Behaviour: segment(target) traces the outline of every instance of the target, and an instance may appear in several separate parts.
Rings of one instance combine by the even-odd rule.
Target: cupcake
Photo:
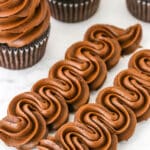
[[[0,1],[0,66],[3,67],[11,69],[22,69],[33,65],[39,61],[42,57],[45,51],[46,45],[48,39],[50,24],[50,12],[49,5],[47,0],[24,0],[22,1],[18,0],[12,1],[8,1],[2,0],[4,1]]]
[[[96,11],[99,5],[99,1],[101,0],[49,0],[50,4],[51,12],[52,16],[58,20],[65,22],[77,22],[85,20],[92,16]]]
[[[146,22],[150,22],[150,0],[126,0],[128,9],[131,13],[131,14],[137,18]]]

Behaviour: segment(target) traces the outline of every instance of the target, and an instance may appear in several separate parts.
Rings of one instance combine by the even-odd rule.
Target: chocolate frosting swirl
[[[63,60],[65,61],[60,61],[53,66],[50,70],[49,75],[49,79],[52,80],[53,86],[55,90],[59,93],[65,98],[66,102],[69,106],[70,110],[76,110],[81,106],[87,103],[89,98],[89,88],[86,82],[79,74],[75,72],[72,66],[72,62],[71,61]]]
[[[93,126],[88,126],[88,125],[76,122],[74,123],[70,123],[66,124],[59,129],[56,135],[56,141],[62,146],[64,150],[92,150],[90,149],[95,150],[101,149],[112,150],[116,149],[117,142],[117,138],[115,134],[111,133],[108,129],[103,123],[98,121],[99,120],[93,121],[91,119],[92,125]]]
[[[68,117],[68,107],[64,98],[60,93],[56,91],[52,82],[48,79],[43,79],[39,81],[33,86],[32,91],[35,92],[43,98],[45,103],[44,111],[41,113],[43,114],[48,126],[52,129],[57,129],[61,126],[67,121]]]
[[[119,44],[116,40],[112,39],[102,39],[104,40],[99,40],[98,43],[92,43],[87,41],[81,42],[76,43],[70,47],[66,53],[66,59],[70,59],[76,61],[78,59],[82,59],[77,57],[81,57],[77,55],[81,55],[85,49],[88,50],[93,53],[97,55],[103,59],[106,64],[108,69],[110,69],[115,65],[117,64],[120,58],[121,52],[121,48]],[[74,54],[75,53],[77,54]]]
[[[46,123],[42,115],[42,110],[45,106],[44,102],[37,94],[33,93],[23,93],[23,94],[16,96],[11,102],[8,109],[8,113],[7,117],[0,121],[0,139],[1,139],[8,145],[17,147],[19,149],[24,149],[24,150],[33,148],[36,144],[37,145],[40,140],[46,136],[47,132]]]
[[[122,54],[127,54],[131,53],[137,49],[140,45],[139,44],[141,40],[142,36],[142,30],[141,25],[137,24],[137,25],[132,26],[125,30],[111,25],[103,24],[97,24],[88,29],[85,35],[84,40],[86,40],[93,43],[98,43],[100,39],[109,38],[117,40],[120,44],[122,48]]]
[[[146,76],[143,70],[142,73],[132,65],[131,69],[122,72],[117,76],[114,84],[114,88],[105,90],[100,93],[97,99],[97,104],[82,105],[87,104],[89,97],[89,87],[93,90],[98,89],[105,79],[107,71],[107,67],[109,69],[117,63],[120,57],[121,52],[119,44],[128,53],[128,47],[132,52],[135,47],[131,41],[133,40],[136,46],[139,44],[138,37],[133,34],[140,34],[140,27],[137,25],[125,30],[109,25],[97,25],[99,28],[92,28],[86,34],[85,38],[91,38],[91,34],[93,34],[94,39],[87,39],[87,41],[76,43],[69,48],[66,54],[65,60],[56,63],[50,70],[48,79],[44,79],[37,82],[32,88],[32,92],[19,95],[13,99],[9,106],[7,117],[0,121],[0,137],[7,145],[14,146],[20,149],[29,149],[38,144],[40,140],[44,138],[47,134],[47,126],[53,129],[59,128],[68,119],[68,113],[67,104],[68,104],[70,111],[79,109],[76,115],[75,122],[64,125],[58,131],[55,137],[55,140],[47,138],[46,140],[42,140],[39,146],[42,149],[50,149],[60,148],[70,150],[82,149],[87,150],[93,149],[95,150],[100,149],[115,150],[118,140],[127,140],[132,134],[136,124],[136,116],[138,121],[146,119],[150,116],[150,101],[149,97],[150,91],[150,78],[148,68],[149,67],[149,59],[145,59],[148,55],[144,56],[144,64],[148,64],[144,69],[146,68]],[[133,60],[130,64],[137,61]],[[1,5],[4,2],[0,2]]]
[[[139,121],[144,120],[150,117],[150,98],[149,94],[150,90],[150,77],[146,76],[147,75],[142,74],[134,69],[130,69],[123,71],[116,76],[114,83],[114,85],[120,88],[120,89],[124,91],[125,95],[125,96],[128,100],[128,104],[132,109],[135,113],[138,120]]]
[[[150,50],[144,50],[140,51],[133,55],[129,62],[129,68],[133,68],[142,73],[143,74],[150,76]]]
[[[120,89],[113,87],[109,87],[111,88],[106,88],[100,92],[97,98],[97,103],[104,107],[107,110],[106,113],[101,113],[101,115],[103,114],[106,121],[106,124],[111,126],[116,134],[118,135],[119,141],[124,140],[128,140],[132,135],[134,131],[136,124],[136,117],[134,113],[131,108],[127,107],[133,102],[128,101],[133,99],[126,99],[126,95],[124,91],[121,91]],[[105,114],[109,114],[110,112],[110,116],[109,123],[106,119]],[[102,116],[101,118],[103,118]]]
[[[75,72],[82,76],[88,84],[91,90],[94,90],[100,87],[103,83],[106,77],[107,73],[106,65],[105,64],[103,60],[98,56],[97,51],[97,46],[92,44],[88,42],[80,42],[76,43],[69,48],[68,49],[66,53],[66,60],[69,60],[68,63],[74,72]]]
[[[137,25],[134,25],[126,29],[124,33],[117,37],[118,40],[122,48],[122,53],[125,54],[129,54],[133,52],[138,48],[140,47],[140,43],[142,38],[142,28],[140,24],[135,24]]]
[[[119,140],[127,140],[132,134],[135,128],[136,122],[136,118],[132,110],[123,105],[119,102],[114,99],[113,103],[113,107],[111,104],[111,109],[105,105],[102,104],[101,101],[107,101],[104,99],[101,100],[101,96],[98,96],[97,99],[98,104],[88,104],[83,107],[77,111],[76,116],[76,121],[84,124],[90,126],[92,126],[93,123],[99,122],[103,122],[107,128],[118,136]],[[94,128],[95,130],[95,125]]]
[[[64,149],[60,147],[55,141],[55,139],[49,136],[45,139],[41,140],[37,148],[40,150],[62,150]]]
[[[99,41],[100,40],[104,38],[114,38],[114,39],[124,33],[125,31],[124,29],[118,28],[118,27],[106,24],[98,24],[91,26],[87,31],[85,34],[84,39],[85,40],[89,41],[93,43],[94,41],[94,43],[98,43]]]
[[[24,1],[16,0],[15,1],[9,0],[3,0],[1,1],[0,2],[0,43],[6,44],[10,47],[16,47],[14,48],[22,47],[31,43],[40,37],[44,33],[45,33],[49,26],[50,16],[50,11],[49,7],[48,2],[47,0],[22,0]]]

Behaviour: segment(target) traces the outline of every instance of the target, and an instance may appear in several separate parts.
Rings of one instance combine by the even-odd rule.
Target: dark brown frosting
[[[38,149],[41,150],[63,150],[63,148],[62,148],[56,143],[54,138],[49,136],[48,135],[47,139],[45,139],[41,140],[38,146]]]
[[[37,145],[39,141],[47,135],[47,130],[46,123],[42,115],[43,110],[46,104],[45,103],[37,94],[33,93],[23,93],[23,94],[16,96],[11,102],[8,109],[8,115],[4,119],[0,121],[0,139],[1,139],[8,145],[16,147],[20,149],[26,150],[32,148],[36,145]]]
[[[72,123],[68,123],[61,127],[58,131],[56,135],[56,140],[61,146],[64,150],[96,150],[100,149],[109,150],[115,150],[116,148],[117,142],[117,138],[115,134],[111,133],[108,129],[103,123],[98,121],[98,119],[93,117],[95,120],[89,120],[89,122],[86,126],[86,124],[78,123],[79,122]],[[89,125],[90,123],[90,127]]]
[[[102,85],[105,80],[107,73],[107,71],[106,66],[104,62],[99,56],[97,52],[97,46],[92,44],[88,42],[79,42],[74,44],[69,48],[68,49],[66,53],[66,57],[65,57],[68,63],[74,72],[75,72],[82,76],[88,84],[91,90],[94,90],[98,88]]]
[[[115,87],[109,87],[111,88],[106,88],[100,92],[97,98],[97,103],[104,107],[107,110],[103,111],[100,111],[100,108],[97,109],[97,113],[100,112],[99,115],[102,119],[100,120],[105,120],[106,124],[107,125],[111,127],[114,133],[115,133],[118,135],[119,141],[126,140],[128,140],[132,135],[134,131],[136,124],[136,117],[134,113],[131,108],[128,107],[128,105],[132,105],[132,99],[130,99],[128,100],[125,92]],[[94,110],[96,110],[95,107]],[[131,100],[131,102],[129,101]],[[123,105],[124,104],[126,105]],[[107,117],[108,116],[110,117]]]
[[[20,149],[29,149],[37,145],[39,141],[47,135],[47,130],[46,126],[52,129],[56,129],[62,126],[58,131],[53,141],[48,138],[40,144],[40,148],[46,149],[46,143],[49,142],[47,146],[52,144],[51,149],[55,147],[70,150],[81,149],[92,149],[96,150],[98,149],[115,150],[117,145],[117,137],[121,140],[126,140],[131,136],[134,130],[136,122],[136,116],[138,120],[144,120],[150,116],[149,106],[150,100],[149,101],[150,85],[150,77],[134,69],[129,69],[119,74],[116,79],[114,88],[118,89],[114,91],[115,95],[113,98],[109,95],[114,94],[108,92],[108,97],[104,95],[98,97],[97,104],[84,105],[88,102],[89,96],[89,85],[92,90],[97,89],[104,81],[107,73],[106,64],[109,69],[119,61],[121,50],[118,38],[124,36],[129,38],[125,38],[126,43],[128,48],[130,44],[127,39],[130,38],[127,31],[110,25],[100,25],[100,32],[94,31],[95,41],[90,40],[76,43],[69,48],[66,54],[65,60],[60,61],[53,65],[49,72],[49,76],[48,79],[44,79],[37,82],[33,87],[31,93],[24,93],[14,98],[10,104],[7,117],[0,121],[0,137],[7,145],[14,146]],[[63,126],[68,117],[68,113],[67,104],[68,104],[70,111],[79,109],[76,115],[76,119],[74,123],[70,123]],[[132,36],[130,37],[134,38],[132,31]]]
[[[97,24],[92,26],[87,30],[86,34],[85,32],[84,40],[85,40],[89,41],[93,43],[97,43],[98,45],[99,41],[100,40],[104,38],[115,38],[124,33],[125,31],[124,29],[118,28],[118,27],[106,24]]]
[[[68,107],[64,98],[59,92],[60,91],[55,90],[54,85],[52,81],[48,79],[43,79],[39,81],[33,86],[32,91],[35,92],[42,97],[45,104],[44,108],[43,106],[43,111],[41,112],[44,116],[45,119],[47,123],[51,129],[57,129],[61,126],[67,121],[68,117]]]
[[[58,92],[65,98],[66,102],[69,106],[71,110],[76,110],[81,106],[87,103],[89,98],[89,89],[88,85],[84,79],[77,73],[76,72],[72,66],[72,62],[71,61],[63,60],[65,61],[60,61],[51,67],[49,74],[49,79],[52,80],[53,85],[54,89]]]
[[[107,108],[107,104],[104,102],[106,105],[104,105],[100,102],[102,101],[106,101],[111,103],[110,101],[103,99],[101,99],[101,96],[98,96],[97,99],[98,104],[88,104],[81,108],[76,114],[76,121],[80,122],[84,124],[88,124],[90,126],[92,122],[91,123],[88,121],[92,120],[94,122],[103,122],[105,125],[111,132],[116,134],[117,135],[118,135],[119,140],[127,140],[132,134],[135,128],[136,122],[136,118],[132,110],[127,108],[126,106],[123,106],[115,101],[114,103],[112,102],[114,105],[114,107],[108,107]],[[115,104],[116,102],[116,106]]]
[[[132,109],[136,115],[138,121],[144,120],[150,117],[150,111],[149,113],[150,107],[150,94],[149,96],[150,88],[150,77],[149,77],[144,74],[142,74],[134,69],[130,69],[123,71],[116,76],[114,83],[114,85],[118,87],[122,90],[123,90],[124,94],[123,96],[128,100],[126,101],[128,104]]]
[[[47,0],[26,0],[22,1],[18,0],[13,1],[11,0],[4,0],[0,1],[0,43],[2,43],[6,44],[10,47],[16,47],[14,48],[22,47],[31,43],[40,37],[44,33],[45,33],[49,26],[50,16],[50,11],[49,7],[48,2]]]
[[[75,61],[78,59],[82,59],[80,55],[83,54],[81,55],[85,54],[82,52],[88,51],[92,54],[94,54],[102,58],[106,64],[108,69],[112,68],[113,66],[117,64],[120,58],[121,50],[121,48],[119,44],[116,40],[112,39],[102,39],[104,40],[99,40],[98,43],[92,43],[87,41],[81,42],[76,43],[71,46],[66,53],[66,57],[65,58],[70,60]]]
[[[133,52],[138,48],[140,47],[140,43],[142,38],[142,28],[140,24],[135,24],[137,25],[134,25],[126,29],[124,33],[117,37],[118,40],[122,48],[122,53],[125,54],[129,54]]]
[[[132,56],[132,58],[130,60],[129,64],[129,68],[133,68],[142,73],[143,74],[150,76],[150,50],[143,50],[136,53],[136,54]]]
[[[68,123],[62,126],[57,132],[53,140],[49,139],[47,140],[51,142],[55,141],[56,145],[61,147],[65,150],[89,150],[91,149],[96,150],[100,149],[109,150],[109,149],[113,150],[117,150],[117,136],[119,141],[124,140],[128,140],[132,135],[135,129],[137,118],[139,122],[140,121],[146,119],[150,117],[150,113],[149,109],[150,103],[150,78],[148,74],[149,70],[149,56],[150,58],[149,51],[144,50],[135,54],[131,59],[129,64],[132,67],[128,69],[121,72],[116,76],[113,87],[106,88],[101,91],[98,96],[95,104],[87,104],[79,108],[75,115],[75,119],[73,123]],[[143,66],[146,70],[142,68],[136,67],[138,63]]]
[[[111,25],[103,24],[97,24],[88,29],[85,35],[84,40],[90,41],[90,42],[94,43],[98,43],[99,41],[100,40],[104,38],[109,38],[117,40],[120,44],[122,48],[122,54],[127,54],[131,53],[137,49],[140,45],[139,44],[141,40],[142,36],[142,29],[141,25],[138,24],[130,27],[125,30]]]

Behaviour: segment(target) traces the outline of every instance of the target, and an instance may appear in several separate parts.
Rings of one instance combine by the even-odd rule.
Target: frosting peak
[[[50,14],[49,6],[47,0],[22,0],[24,1],[17,0],[13,1],[9,0],[6,1],[2,0],[4,1],[0,1],[0,43],[5,44],[6,44],[10,47],[16,47],[14,48],[22,47],[26,45],[31,43],[37,39],[47,30],[49,26]]]
[[[126,29],[122,29],[111,25],[103,24],[98,24],[89,28],[86,33],[84,39],[93,43],[94,43],[98,44],[101,39],[114,39],[118,41],[122,49],[122,54],[127,54],[131,53],[137,49],[140,45],[139,44],[141,40],[142,36],[142,28],[140,24],[133,25]]]

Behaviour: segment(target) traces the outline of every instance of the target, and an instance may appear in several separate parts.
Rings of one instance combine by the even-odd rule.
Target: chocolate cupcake
[[[131,14],[137,18],[146,22],[150,22],[150,0],[126,0],[128,9],[131,13]]]
[[[85,20],[92,16],[96,11],[99,5],[100,0],[49,0],[50,4],[51,12],[52,16],[58,20],[66,22],[77,22]]]
[[[0,66],[11,69],[22,69],[33,65],[39,61],[43,55],[45,51],[46,45],[48,39],[50,24],[50,14],[49,5],[47,0],[27,0],[19,1],[21,0],[17,0],[13,1],[0,1]]]

